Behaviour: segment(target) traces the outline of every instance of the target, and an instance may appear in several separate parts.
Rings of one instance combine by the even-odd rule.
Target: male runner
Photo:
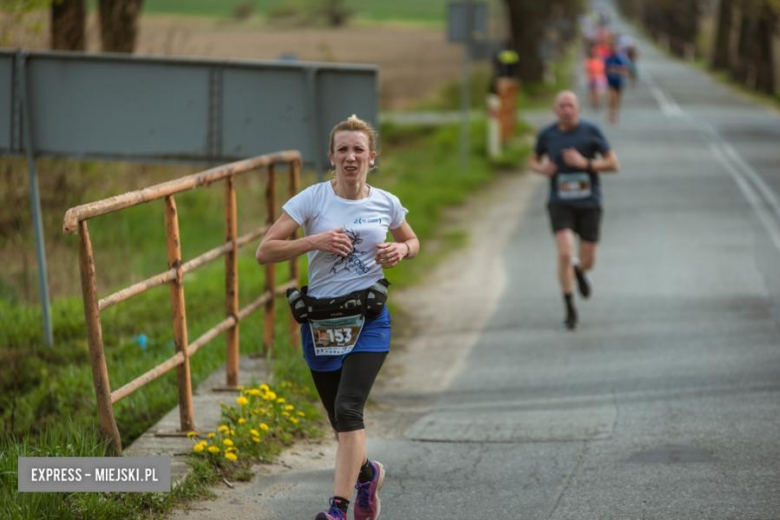
[[[575,329],[579,318],[573,300],[574,279],[583,298],[589,298],[591,288],[585,273],[594,267],[596,247],[599,237],[602,208],[602,201],[599,172],[617,172],[619,165],[617,157],[599,128],[595,124],[579,119],[579,105],[576,95],[570,91],[563,91],[556,96],[554,108],[558,121],[538,132],[536,145],[529,166],[536,172],[549,177],[550,183],[548,208],[558,254],[558,276],[564,298],[566,310],[564,325],[569,330]],[[579,256],[574,256],[574,234],[579,236]]]

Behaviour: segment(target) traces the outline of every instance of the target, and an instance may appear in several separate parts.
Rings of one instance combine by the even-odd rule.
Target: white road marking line
[[[664,115],[668,117],[681,117],[691,122],[711,140],[710,147],[713,154],[729,173],[750,205],[767,232],[774,246],[780,253],[780,200],[759,174],[746,162],[730,144],[725,141],[711,125],[692,121],[688,114],[684,112],[671,96],[665,93],[650,74],[645,73],[644,77],[652,94]],[[772,212],[777,218],[773,217]]]
[[[723,147],[728,157],[732,159],[735,164],[740,167],[741,171],[753,184],[758,190],[775,213],[780,220],[780,201],[776,195],[759,174],[745,161],[742,158],[730,144],[724,142]]]
[[[768,233],[776,248],[780,253],[780,220],[774,219],[768,208],[780,219],[780,200],[759,174],[748,164],[730,144],[723,140],[714,128],[708,124],[698,123],[698,128],[712,140],[710,147],[717,159],[724,165],[751,206]],[[653,94],[665,115],[672,117],[683,117],[689,120],[688,116],[673,99],[658,88],[655,80],[648,76]]]
[[[737,169],[729,160],[726,154],[721,148],[725,148],[729,145],[718,145],[711,142],[710,147],[713,154],[731,175],[738,187],[749,203],[767,232],[776,249],[780,252],[780,225],[771,215],[767,209],[766,205],[761,197],[746,179],[744,174]],[[776,212],[778,210],[778,206],[773,206]]]
[[[652,96],[654,97],[664,115],[668,117],[679,117],[683,116],[683,112],[681,108],[671,97],[667,96],[650,74],[646,72],[643,75],[646,81],[649,85]]]

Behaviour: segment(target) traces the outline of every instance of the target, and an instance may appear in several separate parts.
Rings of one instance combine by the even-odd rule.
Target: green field
[[[446,7],[449,0],[347,0],[346,5],[357,17],[380,21],[392,20],[438,22],[444,22],[446,18]],[[143,8],[145,13],[164,13],[209,16],[230,17],[238,4],[254,5],[254,12],[264,14],[283,5],[306,9],[319,2],[315,0],[235,0],[230,1],[214,0],[150,0],[145,3]]]

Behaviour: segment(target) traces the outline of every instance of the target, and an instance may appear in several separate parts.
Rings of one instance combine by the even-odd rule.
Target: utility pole
[[[470,119],[469,115],[470,105],[470,71],[473,36],[474,20],[474,16],[472,0],[465,0],[465,30],[464,55],[462,69],[461,102],[461,111],[460,162],[462,171],[467,171],[469,167],[470,137]]]

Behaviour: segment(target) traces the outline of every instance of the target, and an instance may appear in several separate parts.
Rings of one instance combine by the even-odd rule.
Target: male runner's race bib
[[[557,176],[558,197],[563,200],[583,199],[591,196],[592,192],[591,185],[591,180],[589,174],[584,172],[577,172],[573,173],[562,173]]]
[[[365,320],[363,315],[350,316],[316,320],[310,320],[309,324],[311,332],[316,356],[331,356],[348,354],[354,347],[362,330]]]

